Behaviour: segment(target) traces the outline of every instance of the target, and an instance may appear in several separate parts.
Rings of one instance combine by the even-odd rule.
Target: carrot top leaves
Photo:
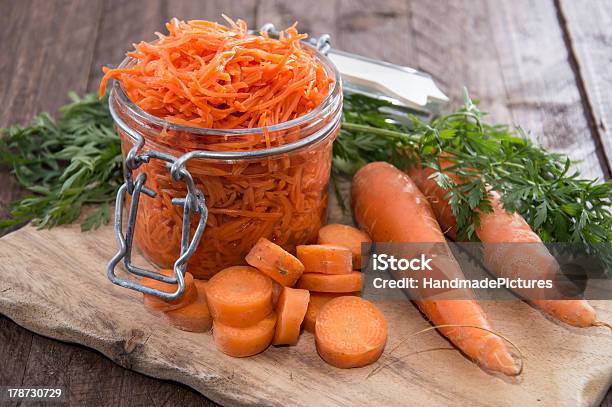
[[[0,220],[0,232],[30,221],[38,227],[48,227],[75,222],[79,217],[84,206],[90,204],[101,204],[84,218],[81,226],[85,230],[97,227],[109,221],[109,205],[114,199],[116,191],[122,180],[121,152],[119,139],[114,131],[106,100],[99,100],[96,95],[91,94],[81,98],[74,94],[69,94],[73,102],[60,108],[60,117],[57,121],[45,113],[36,116],[27,127],[13,126],[0,130],[0,164],[10,167],[18,182],[27,192],[25,197],[9,205],[8,210],[11,219]]]
[[[428,121],[413,115],[405,114],[399,118],[389,103],[370,99],[360,95],[345,95],[344,120],[341,134],[334,146],[334,169],[336,173],[352,173],[365,163],[373,161],[387,161],[403,169],[420,163],[436,170],[432,175],[440,186],[447,190],[452,210],[458,222],[458,233],[461,238],[476,239],[475,230],[479,223],[478,210],[485,212],[492,211],[487,192],[487,185],[501,193],[506,210],[519,212],[544,242],[579,242],[593,245],[612,241],[612,215],[611,211],[612,181],[602,182],[582,178],[572,166],[571,160],[563,155],[547,151],[530,140],[522,129],[485,122],[485,115],[466,93],[464,105],[458,111]],[[439,170],[439,160],[442,156],[454,164],[445,170],[469,181],[459,184]]]

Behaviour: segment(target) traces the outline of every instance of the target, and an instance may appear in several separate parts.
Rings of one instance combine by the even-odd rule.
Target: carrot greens
[[[611,211],[612,181],[602,182],[582,178],[572,166],[570,159],[560,154],[547,151],[530,140],[522,129],[503,125],[486,123],[485,115],[466,94],[463,107],[452,113],[435,117],[431,122],[412,115],[405,124],[393,119],[384,109],[391,107],[387,102],[374,100],[358,95],[345,95],[345,116],[341,134],[334,145],[334,172],[351,174],[364,164],[373,161],[388,161],[403,169],[419,163],[435,170],[432,176],[441,187],[448,191],[451,207],[458,224],[458,235],[463,239],[476,239],[474,232],[479,223],[478,211],[491,212],[491,204],[487,192],[488,186],[501,193],[505,210],[519,212],[544,242],[576,242],[595,244],[612,241],[612,216]],[[443,156],[454,164],[442,173],[439,162]],[[453,173],[466,182],[458,184],[445,173]]]
[[[90,94],[82,98],[70,93],[71,103],[60,108],[60,117],[55,121],[47,112],[36,116],[28,126],[12,126],[0,132],[0,165],[9,166],[21,187],[27,191],[24,198],[10,204],[7,209],[10,219],[0,221],[0,232],[30,221],[36,226],[49,228],[57,225],[76,222],[84,206],[90,204],[98,204],[82,221],[82,230],[89,230],[108,222],[110,217],[109,204],[113,201],[118,187],[122,181],[121,149],[119,139],[114,130],[106,99],[100,101],[96,95]]]

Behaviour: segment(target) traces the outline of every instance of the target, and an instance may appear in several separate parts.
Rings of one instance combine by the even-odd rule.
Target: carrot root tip
[[[396,344],[387,354],[387,358],[403,344],[413,337],[439,328],[473,328],[482,330],[490,333],[509,343],[517,352],[516,359],[519,363],[513,366],[504,366],[504,370],[501,372],[509,376],[518,376],[524,371],[524,355],[520,348],[512,341],[503,335],[490,329],[474,325],[448,324],[442,324],[428,327],[409,335]],[[383,369],[393,364],[402,359],[402,356],[388,363],[376,367],[366,376],[366,380],[371,377]],[[492,370],[486,366],[481,366],[488,371]],[[419,352],[415,352],[404,356],[408,356]],[[609,327],[609,324],[601,323]]]
[[[594,328],[595,327],[606,327],[612,330],[612,325],[608,323],[601,321],[598,320],[593,323]]]

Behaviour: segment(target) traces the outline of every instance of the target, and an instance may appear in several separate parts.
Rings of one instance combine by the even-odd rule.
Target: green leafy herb
[[[505,209],[520,213],[544,242],[580,242],[595,246],[601,243],[612,241],[612,218],[611,211],[612,181],[599,183],[581,178],[579,173],[573,170],[569,158],[545,150],[528,139],[522,130],[503,125],[489,124],[484,121],[484,114],[466,94],[464,106],[460,110],[428,121],[411,115],[405,125],[386,113],[393,106],[383,101],[375,101],[359,95],[346,95],[345,100],[345,115],[341,133],[334,146],[334,172],[351,174],[362,165],[371,161],[387,161],[405,169],[417,164],[417,155],[421,164],[435,170],[432,176],[441,187],[447,190],[452,211],[457,219],[459,238],[476,240],[475,231],[479,223],[478,211],[487,212],[492,210],[487,191],[489,187],[501,194]],[[443,173],[438,163],[442,156],[453,163]],[[462,183],[455,182],[447,173],[456,174]]]
[[[8,209],[11,218],[0,222],[0,231],[30,221],[40,227],[51,227],[62,224],[75,222],[80,216],[84,205],[97,204],[82,222],[82,230],[89,230],[109,221],[109,203],[113,201],[117,189],[122,177],[121,149],[119,139],[114,130],[107,105],[107,99],[100,100],[93,93],[81,98],[74,94],[69,94],[73,102],[60,109],[61,117],[56,121],[49,115],[44,113],[34,118],[28,127],[14,126],[2,130],[0,138],[0,163],[11,167],[20,185],[30,192],[26,197],[11,204]]]

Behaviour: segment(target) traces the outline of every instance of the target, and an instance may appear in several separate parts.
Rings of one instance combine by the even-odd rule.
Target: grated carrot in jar
[[[334,80],[314,53],[300,42],[307,35],[298,33],[294,25],[283,31],[278,39],[248,33],[246,22],[227,19],[229,26],[207,21],[181,21],[174,19],[167,24],[168,35],[159,34],[156,43],[139,42],[127,55],[133,59],[125,68],[104,68],[105,74],[100,86],[100,95],[104,94],[108,80],[112,78],[119,82],[129,99],[146,112],[172,123],[211,129],[235,129],[263,127],[263,132],[226,135],[206,135],[163,127],[143,125],[118,108],[121,117],[145,136],[147,148],[178,156],[193,150],[222,151],[249,151],[292,143],[306,136],[299,126],[269,132],[266,127],[298,118],[320,105],[330,94]],[[313,243],[325,218],[333,139],[339,130],[339,122],[321,142],[293,152],[261,159],[211,160],[200,159],[189,161],[187,167],[198,187],[204,193],[209,213],[206,229],[199,246],[189,263],[189,271],[197,278],[208,278],[223,268],[244,263],[244,257],[259,238],[265,237],[292,252],[296,245]],[[162,267],[170,267],[179,255],[183,208],[172,204],[172,199],[185,197],[186,189],[183,183],[172,181],[164,162],[152,160],[137,169],[135,173],[146,172],[147,186],[159,193],[155,198],[143,197],[140,201],[135,230],[135,241],[145,256]],[[133,146],[133,140],[119,128],[124,155]],[[192,223],[192,235],[196,224],[195,218]]]
[[[104,95],[108,79],[113,78],[120,81],[129,98],[146,112],[174,123],[197,127],[227,129],[263,127],[291,120],[301,116],[319,105],[328,94],[333,79],[329,78],[324,68],[299,42],[308,36],[298,33],[294,25],[281,33],[278,39],[270,38],[265,32],[260,35],[249,34],[246,23],[242,20],[234,21],[226,17],[229,27],[210,21],[181,21],[175,18],[166,24],[169,35],[155,34],[160,38],[155,42],[141,42],[135,45],[135,50],[126,54],[136,62],[128,68],[102,68],[105,74],[100,85],[100,95]]]

